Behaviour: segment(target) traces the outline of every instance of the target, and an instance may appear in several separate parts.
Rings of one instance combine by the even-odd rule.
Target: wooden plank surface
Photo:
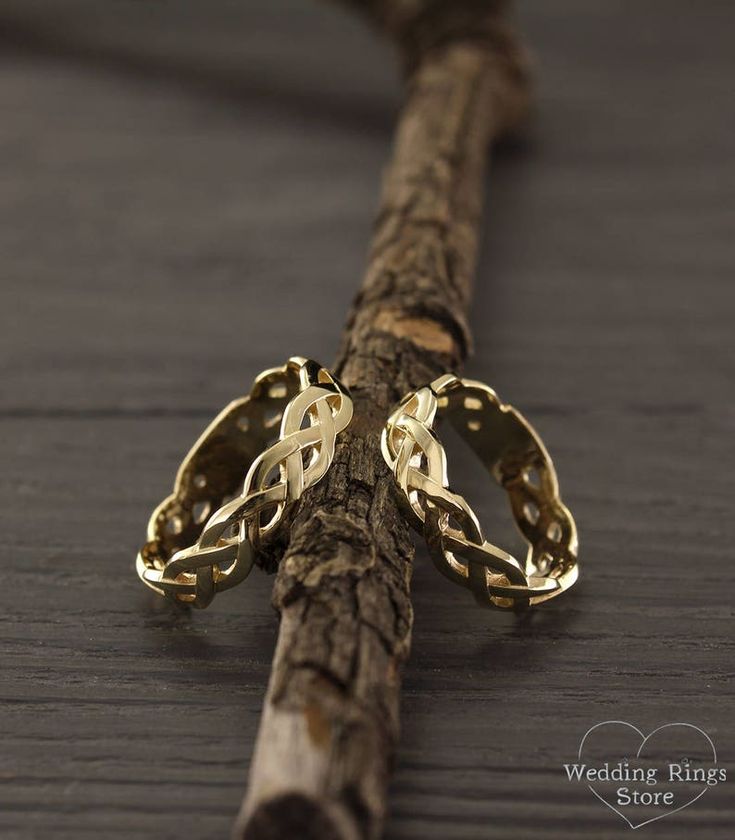
[[[166,492],[179,459],[207,419],[263,369],[297,352],[329,361],[361,270],[399,90],[391,51],[343,11],[310,2],[117,3],[2,1],[0,5],[0,369],[0,521],[3,537],[0,601],[0,837],[226,837],[241,797],[276,632],[267,577],[257,574],[202,614],[177,613],[145,594],[131,570],[150,507]],[[577,590],[523,619],[480,609],[436,574],[421,551],[414,581],[416,616],[413,653],[405,675],[402,744],[391,795],[387,838],[619,838],[630,830],[587,792],[570,787],[562,771],[589,725],[615,716],[647,729],[683,718],[711,734],[725,763],[733,758],[732,642],[733,293],[735,198],[732,96],[734,7],[729,3],[536,1],[522,5],[520,21],[537,59],[538,107],[525,141],[499,152],[489,178],[489,202],[474,316],[476,351],[468,373],[489,382],[538,426],[556,460],[565,496],[579,523],[584,576]],[[642,830],[656,837],[730,837],[733,821],[731,782],[709,791],[696,805]],[[504,502],[468,467],[463,482],[493,534],[508,534]]]

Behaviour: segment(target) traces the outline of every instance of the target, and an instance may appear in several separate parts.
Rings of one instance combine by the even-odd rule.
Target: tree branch
[[[412,621],[409,587],[413,550],[407,525],[397,509],[392,479],[379,451],[379,435],[392,405],[406,392],[462,365],[471,343],[467,320],[476,255],[487,147],[492,139],[515,123],[524,111],[527,93],[525,66],[504,17],[506,3],[417,0],[351,1],[398,43],[407,72],[406,98],[398,124],[365,279],[349,314],[335,370],[352,392],[355,408],[353,422],[343,435],[327,478],[304,495],[277,573],[273,598],[282,622],[245,800],[234,833],[243,839],[285,838],[353,840],[381,835],[390,762],[398,739],[401,668],[409,652]]]

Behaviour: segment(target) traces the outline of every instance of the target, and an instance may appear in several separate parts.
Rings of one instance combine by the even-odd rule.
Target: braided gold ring
[[[288,508],[325,475],[333,459],[337,435],[346,428],[352,416],[352,402],[347,391],[330,372],[312,360],[293,356],[284,366],[265,371],[257,377],[248,396],[233,401],[211,423],[182,462],[177,474],[173,492],[155,509],[148,523],[147,541],[137,556],[136,569],[141,580],[156,592],[196,607],[206,607],[216,594],[244,580],[252,568],[255,550],[276,531]]]
[[[382,433],[381,446],[384,458],[394,474],[405,509],[414,526],[424,534],[436,567],[452,581],[471,589],[479,602],[505,608],[532,605],[551,599],[572,586],[578,577],[576,523],[561,499],[555,470],[549,455],[535,430],[515,408],[501,403],[494,391],[482,383],[445,374],[429,385],[407,395],[391,415]],[[486,541],[476,515],[464,498],[449,489],[446,453],[433,428],[437,415],[445,415],[509,496],[514,520],[530,547],[523,567],[514,557]]]

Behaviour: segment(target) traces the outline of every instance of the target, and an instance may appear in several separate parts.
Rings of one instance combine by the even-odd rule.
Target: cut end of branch
[[[357,838],[356,832],[349,835],[339,828],[323,808],[323,804],[302,793],[284,794],[284,795],[268,800],[258,807],[248,818],[246,823],[235,830],[232,840],[295,840],[347,840],[351,837]]]

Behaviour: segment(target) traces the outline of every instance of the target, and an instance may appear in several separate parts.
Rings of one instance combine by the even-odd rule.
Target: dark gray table
[[[359,279],[399,92],[391,51],[343,11],[310,2],[2,2],[0,6],[0,276],[1,280],[0,511],[2,526],[0,737],[0,834],[5,838],[225,837],[240,801],[276,632],[267,577],[257,574],[204,613],[180,614],[145,594],[131,565],[151,506],[167,491],[178,460],[208,418],[262,370],[297,352],[328,361],[335,352],[343,314]],[[478,610],[419,555],[414,584],[416,619],[413,653],[405,675],[402,742],[391,796],[387,838],[619,838],[630,830],[586,791],[569,785],[562,771],[589,725],[615,716],[648,729],[678,719],[698,724],[712,736],[724,761],[732,760],[733,351],[735,159],[733,152],[733,3],[539,1],[522,5],[521,23],[537,58],[538,106],[526,141],[499,153],[489,180],[489,205],[473,320],[478,344],[469,371],[527,412],[549,445],[580,528],[584,577],[577,590],[519,623],[513,616]],[[669,838],[733,836],[732,781],[711,790],[694,806],[642,830]],[[505,502],[494,492],[479,503],[493,535],[508,538]],[[483,493],[478,472],[467,473],[470,499]]]

